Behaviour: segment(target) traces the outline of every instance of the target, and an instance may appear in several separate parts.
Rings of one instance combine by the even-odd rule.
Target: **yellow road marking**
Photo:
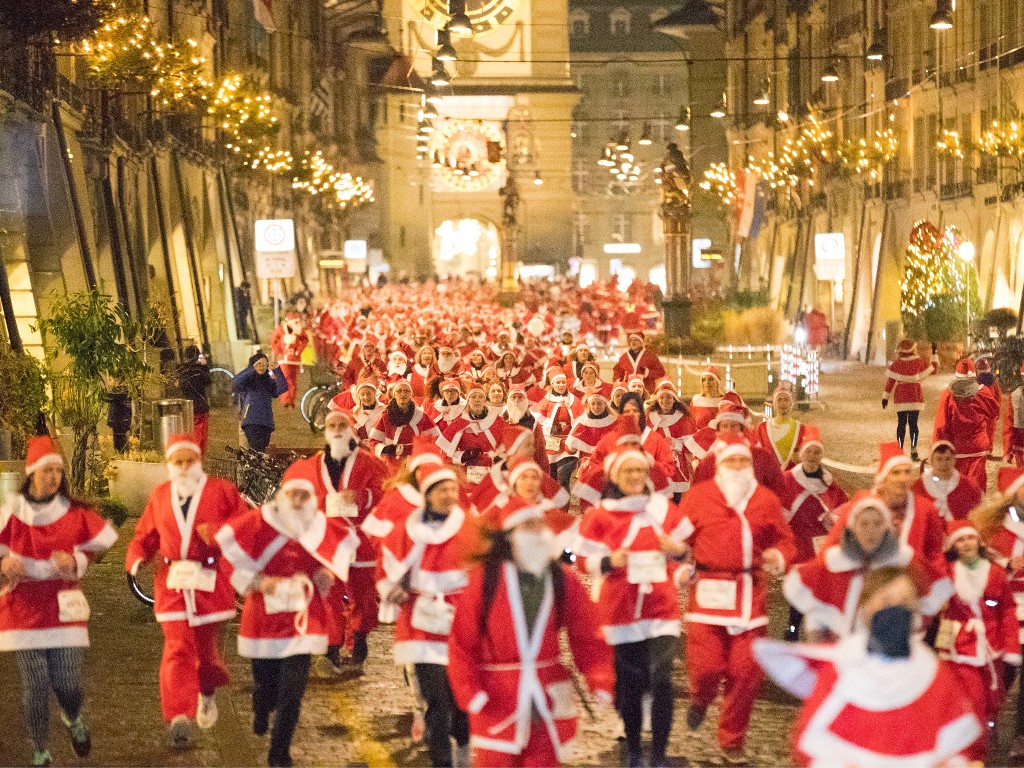
[[[396,765],[385,745],[373,737],[369,724],[355,701],[343,691],[333,690],[328,694],[330,706],[336,717],[349,731],[353,748],[370,768],[394,768]]]

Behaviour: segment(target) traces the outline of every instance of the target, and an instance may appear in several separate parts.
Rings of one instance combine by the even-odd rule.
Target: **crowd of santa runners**
[[[341,672],[366,662],[371,632],[393,624],[393,659],[405,669],[414,734],[435,766],[550,766],[570,761],[579,705],[615,707],[622,724],[622,765],[668,766],[673,721],[681,716],[690,730],[714,727],[724,761],[744,765],[752,707],[765,674],[803,701],[792,730],[792,761],[806,765],[927,766],[986,760],[996,739],[995,722],[1020,665],[1024,604],[1024,410],[1014,392],[1004,434],[1008,459],[990,489],[986,472],[1003,398],[985,360],[963,358],[940,398],[932,439],[918,443],[923,379],[936,374],[936,359],[904,341],[884,380],[882,405],[896,411],[897,440],[880,446],[869,488],[848,497],[824,464],[843,457],[843,445],[824,445],[817,429],[798,420],[792,386],[778,385],[761,420],[713,365],[702,371],[698,392],[680,391],[648,344],[655,330],[654,295],[650,288],[525,289],[518,304],[503,310],[486,287],[453,283],[388,286],[330,302],[318,315],[290,314],[272,339],[275,368],[257,354],[243,376],[255,390],[294,405],[303,347],[311,340],[322,363],[336,370],[342,385],[326,417],[321,450],[290,465],[273,499],[253,508],[231,483],[204,472],[202,441],[191,434],[174,435],[164,448],[168,480],[155,489],[129,535],[125,570],[154,569],[155,615],[165,638],[158,679],[162,714],[172,747],[184,750],[219,718],[216,691],[233,683],[220,653],[226,625],[237,623],[237,652],[252,662],[253,733],[269,736],[269,766],[292,765],[291,746],[313,661]],[[91,753],[81,690],[91,611],[81,587],[91,565],[118,537],[113,527],[68,491],[62,448],[45,435],[29,440],[23,487],[0,511],[0,651],[15,652],[33,765],[50,765],[50,692],[78,756]],[[784,638],[767,637],[769,591],[776,580],[791,609]],[[673,666],[686,667],[686,712],[675,713]],[[1018,706],[1008,753],[1024,757],[1024,706]],[[717,724],[705,723],[708,708],[720,697]],[[570,653],[559,651],[564,628]]]

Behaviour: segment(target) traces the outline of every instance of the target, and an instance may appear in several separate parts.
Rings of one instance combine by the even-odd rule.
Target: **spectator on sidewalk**
[[[107,425],[112,430],[114,449],[119,453],[125,453],[129,446],[129,433],[131,429],[133,408],[131,396],[126,387],[115,380],[111,382],[111,386],[105,396],[108,407]]]
[[[287,390],[288,385],[286,380],[276,364],[271,364],[264,353],[260,352],[252,356],[247,367],[233,379],[233,390],[240,396],[241,426],[250,448],[261,452],[266,450],[275,427],[273,412],[273,401]]]
[[[210,409],[209,394],[212,380],[209,366],[205,357],[197,346],[190,345],[184,349],[184,362],[179,366],[177,374],[177,383],[183,397],[193,402],[193,436],[203,452],[206,451],[209,427],[209,413]]]
[[[252,303],[249,283],[243,280],[235,289],[234,297],[237,334],[238,339],[250,339],[249,321],[252,313]]]

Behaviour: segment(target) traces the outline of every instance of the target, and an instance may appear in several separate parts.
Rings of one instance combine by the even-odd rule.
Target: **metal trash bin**
[[[172,398],[158,401],[154,403],[154,428],[156,432],[155,437],[161,450],[166,446],[170,436],[177,434],[192,434],[194,429],[193,404],[191,400],[180,398]]]

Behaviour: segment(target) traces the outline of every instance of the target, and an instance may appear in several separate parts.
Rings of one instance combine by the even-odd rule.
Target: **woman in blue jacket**
[[[276,365],[271,366],[266,354],[258,353],[250,358],[247,368],[233,378],[233,389],[239,395],[241,412],[241,426],[251,449],[262,452],[267,448],[271,435],[275,428],[273,412],[273,399],[279,396],[287,390],[287,381]]]

